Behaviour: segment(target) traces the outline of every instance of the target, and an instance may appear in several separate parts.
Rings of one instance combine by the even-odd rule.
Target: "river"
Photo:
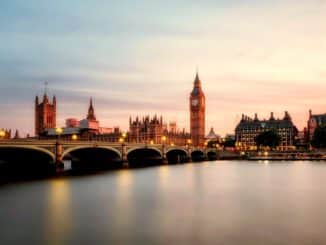
[[[215,162],[193,163],[181,165],[151,167],[138,169],[127,169],[103,172],[81,176],[67,176],[42,180],[12,183],[0,186],[0,245],[13,244],[148,244],[299,244],[326,244],[326,162],[256,162],[234,161],[217,161]]]

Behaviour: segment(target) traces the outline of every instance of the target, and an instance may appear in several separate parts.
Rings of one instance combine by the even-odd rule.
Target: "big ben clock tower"
[[[195,78],[193,90],[190,95],[190,131],[192,139],[192,144],[195,146],[203,146],[204,144],[205,132],[205,96],[203,90],[202,92],[201,82],[198,75],[198,71]]]

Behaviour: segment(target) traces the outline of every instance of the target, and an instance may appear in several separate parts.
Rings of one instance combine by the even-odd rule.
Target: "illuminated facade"
[[[154,117],[146,116],[140,119],[138,116],[133,120],[130,116],[129,123],[129,129],[128,136],[126,140],[132,143],[136,143],[161,144],[166,143],[164,144],[186,145],[188,140],[190,139],[190,134],[186,133],[184,129],[181,132],[177,130],[177,126],[175,122],[171,122],[167,128],[167,124],[163,123],[163,118],[155,115]]]
[[[54,96],[51,104],[46,93],[44,93],[43,100],[40,104],[38,96],[36,96],[35,101],[35,135],[39,136],[40,135],[44,134],[46,129],[49,128],[55,128],[56,126],[56,97]]]
[[[197,72],[196,77],[194,83],[193,89],[190,95],[189,101],[190,111],[190,131],[192,142],[194,146],[203,146],[205,141],[205,97],[204,93],[202,89],[201,82]]]
[[[272,112],[269,120],[259,120],[256,113],[254,119],[247,116],[243,115],[241,120],[235,129],[235,133],[236,147],[247,150],[255,150],[256,146],[255,138],[264,131],[268,131],[273,130],[279,135],[281,139],[279,148],[283,150],[292,149],[294,145],[294,141],[298,131],[294,125],[290,116],[286,111],[283,119],[275,119]]]

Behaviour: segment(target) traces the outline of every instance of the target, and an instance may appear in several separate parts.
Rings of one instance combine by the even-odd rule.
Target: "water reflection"
[[[169,184],[170,169],[172,169],[168,166],[160,166],[158,170],[159,180],[159,185],[161,189],[166,188]]]
[[[69,239],[69,235],[71,231],[72,221],[71,197],[70,184],[69,180],[63,179],[56,179],[51,181],[48,194],[48,207],[44,215],[45,221],[46,226],[48,230],[45,233],[45,238],[48,244],[58,245],[62,244],[66,244],[67,240]]]
[[[265,165],[261,162],[226,162],[199,163],[107,172],[96,175],[35,182],[14,186],[7,186],[0,188],[0,232],[1,242],[5,244],[21,244],[29,240],[33,244],[177,244],[326,244],[326,219],[323,211],[326,204],[326,164],[279,162],[271,162]]]
[[[112,226],[113,231],[112,232],[119,236],[121,234],[130,229],[130,224],[131,224],[135,214],[133,213],[137,210],[134,210],[134,201],[133,190],[134,192],[133,183],[134,179],[133,178],[133,171],[127,170],[122,170],[117,172],[114,186],[116,186],[116,190],[114,190],[115,195],[113,201],[115,202],[115,206],[113,207],[110,205],[107,212],[113,213],[113,209],[115,213],[112,217],[113,218],[112,222],[113,228]]]

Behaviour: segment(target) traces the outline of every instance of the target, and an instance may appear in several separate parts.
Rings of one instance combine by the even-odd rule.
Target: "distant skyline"
[[[185,127],[189,132],[189,98],[197,66],[206,98],[206,134],[212,126],[218,134],[233,133],[242,113],[252,116],[256,113],[262,118],[268,119],[271,111],[280,119],[287,109],[300,130],[306,125],[309,108],[315,113],[326,113],[325,93],[326,89],[326,1],[320,0],[246,0],[242,1],[228,0],[205,0],[201,1],[181,0],[158,2],[141,0],[137,1],[115,1],[93,0],[77,1],[5,0],[0,2],[1,13],[0,18],[0,127],[18,129],[24,134],[34,132],[34,96],[43,94],[44,82],[48,82],[49,96],[56,95],[58,103],[58,125],[63,127],[65,118],[74,117],[81,119],[86,116],[90,97],[94,98],[95,112],[102,126],[112,127],[118,125],[124,130],[128,129],[129,116],[161,114],[166,121],[177,121],[179,129]]]

